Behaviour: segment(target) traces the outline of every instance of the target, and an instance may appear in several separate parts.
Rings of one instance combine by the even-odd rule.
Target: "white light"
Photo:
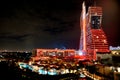
[[[96,36],[96,38],[99,38],[99,36]]]
[[[83,52],[79,50],[78,53],[79,55],[83,55]]]
[[[103,40],[104,43],[106,43],[106,40]]]
[[[117,68],[118,72],[120,72],[120,67]]]

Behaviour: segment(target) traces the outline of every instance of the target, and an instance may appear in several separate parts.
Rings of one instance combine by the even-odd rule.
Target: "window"
[[[101,21],[100,16],[92,16],[91,19],[92,29],[100,29],[100,19]]]

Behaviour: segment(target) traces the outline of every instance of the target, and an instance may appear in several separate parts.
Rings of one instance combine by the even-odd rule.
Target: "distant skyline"
[[[119,8],[120,10],[120,4],[119,0],[67,0],[69,1],[63,0],[42,0],[44,1],[38,0],[23,0],[11,1],[13,0],[8,1],[4,0],[5,1],[0,1],[0,51],[1,49],[12,50],[31,50],[37,48],[55,48],[66,49],[64,48],[71,49],[78,49],[79,47],[80,33],[80,16],[81,12],[82,2],[85,1],[86,7],[95,5],[97,6],[101,6],[103,9],[103,16],[102,27],[105,32],[107,36],[108,40],[110,46],[116,46],[120,45],[119,25],[120,21],[120,13]]]

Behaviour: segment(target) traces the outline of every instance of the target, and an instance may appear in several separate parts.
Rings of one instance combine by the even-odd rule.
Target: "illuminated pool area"
[[[38,67],[37,71],[36,70],[34,66],[30,65],[29,65],[25,63],[20,62],[19,65],[20,68],[23,69],[29,69],[33,71],[34,72],[36,72],[39,74],[46,75],[58,75],[59,74],[55,68],[50,69],[48,70],[43,67]]]
[[[20,68],[22,69],[27,68],[31,70],[33,70],[33,67],[25,63],[21,62],[19,63],[18,63]]]
[[[57,71],[55,70],[57,69],[51,69],[47,71],[48,70],[39,69],[38,72],[39,74],[48,75],[58,75]]]
[[[23,69],[30,69],[32,71],[37,73],[41,75],[57,75],[71,73],[76,73],[78,71],[76,70],[70,70],[70,71],[67,69],[63,68],[59,69],[53,68],[47,68],[43,66],[39,66],[39,67],[36,65],[30,65],[26,63],[20,62],[19,65],[20,68]]]

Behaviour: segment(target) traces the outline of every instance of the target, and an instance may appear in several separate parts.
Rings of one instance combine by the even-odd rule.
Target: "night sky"
[[[4,49],[11,50],[31,50],[37,48],[55,48],[66,49],[64,48],[71,49],[77,49],[79,48],[80,30],[80,23],[80,18],[81,8],[83,0],[18,0],[14,1],[10,0],[2,0],[4,1],[0,1],[0,50]],[[87,8],[96,4],[97,5],[103,7],[103,20],[102,27],[106,34],[108,39],[109,45],[113,46],[117,46],[120,45],[120,38],[119,30],[120,32],[119,26],[120,20],[120,2],[116,0],[85,0]]]

